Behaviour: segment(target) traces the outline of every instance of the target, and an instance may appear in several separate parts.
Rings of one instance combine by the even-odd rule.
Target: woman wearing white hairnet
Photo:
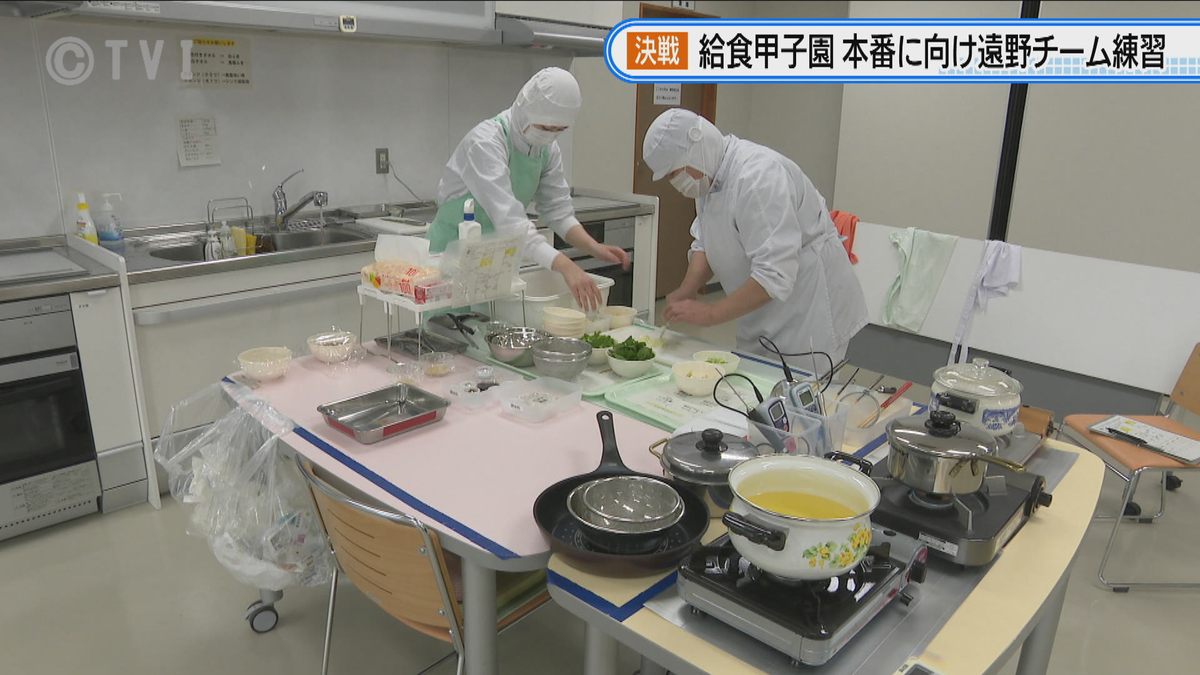
[[[770,337],[783,352],[801,353],[811,350],[827,353],[835,364],[843,358],[849,341],[868,321],[864,295],[835,229],[824,200],[796,163],[769,148],[729,135],[723,136],[713,124],[689,110],[669,109],[651,124],[644,141],[643,156],[656,181],[666,176],[682,195],[696,199],[697,216],[691,227],[692,243],[687,273],[679,288],[669,294],[664,316],[668,321],[710,326],[738,319],[738,349],[765,354],[758,337]],[[710,304],[697,300],[698,293],[715,275],[728,297]]]
[[[524,85],[512,106],[498,115],[475,126],[459,143],[447,164],[439,185],[438,214],[427,234],[432,252],[442,252],[458,235],[458,223],[462,221],[465,200],[475,200],[475,217],[486,234],[494,231],[496,226],[527,228],[523,258],[562,274],[580,306],[590,311],[600,304],[600,294],[591,277],[537,233],[525,210],[531,202],[536,202],[539,220],[574,247],[602,260],[629,266],[628,256],[623,249],[598,243],[584,229],[575,216],[569,188],[564,176],[561,152],[554,139],[573,123],[581,106],[580,88],[571,74],[559,68],[547,68],[538,72]]]

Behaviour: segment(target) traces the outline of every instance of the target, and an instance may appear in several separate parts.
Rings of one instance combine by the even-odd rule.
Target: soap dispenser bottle
[[[463,221],[459,223],[458,228],[459,240],[463,240],[480,237],[482,233],[481,224],[475,220],[474,211],[474,199],[467,199],[464,203],[464,208]]]
[[[124,202],[121,193],[102,193],[104,202],[100,208],[100,214],[97,226],[98,243],[106,249],[119,253],[124,249],[123,232],[123,225],[121,219],[111,203],[110,198],[115,197]]]
[[[84,192],[77,192],[77,206],[76,235],[94,244],[98,243],[97,232],[92,218],[90,214],[89,209]]]

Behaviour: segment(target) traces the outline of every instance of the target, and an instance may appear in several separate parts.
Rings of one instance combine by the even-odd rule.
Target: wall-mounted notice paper
[[[188,50],[184,49],[185,68],[182,74],[182,86],[186,88],[224,88],[247,89],[251,88],[251,63],[249,42],[244,39],[237,41],[229,39],[195,38],[191,40],[190,55],[190,62],[187,58]]]
[[[177,146],[179,163],[181,167],[216,165],[221,163],[215,117],[210,116],[178,117],[178,131]]]
[[[654,105],[681,105],[681,89],[682,85],[679,83],[654,83]]]

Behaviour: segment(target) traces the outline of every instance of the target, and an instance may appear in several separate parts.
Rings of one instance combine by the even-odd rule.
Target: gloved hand
[[[692,299],[684,299],[674,302],[670,302],[663,312],[664,319],[671,323],[679,323],[690,324],[705,327],[715,325],[718,321],[712,304],[707,303]]]

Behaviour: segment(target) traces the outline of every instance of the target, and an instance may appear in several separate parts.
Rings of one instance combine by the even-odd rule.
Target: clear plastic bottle
[[[102,193],[104,201],[100,208],[100,214],[96,227],[99,244],[109,250],[120,253],[124,249],[123,226],[122,220],[111,203],[110,198],[115,196],[123,202],[123,196],[119,193]]]

